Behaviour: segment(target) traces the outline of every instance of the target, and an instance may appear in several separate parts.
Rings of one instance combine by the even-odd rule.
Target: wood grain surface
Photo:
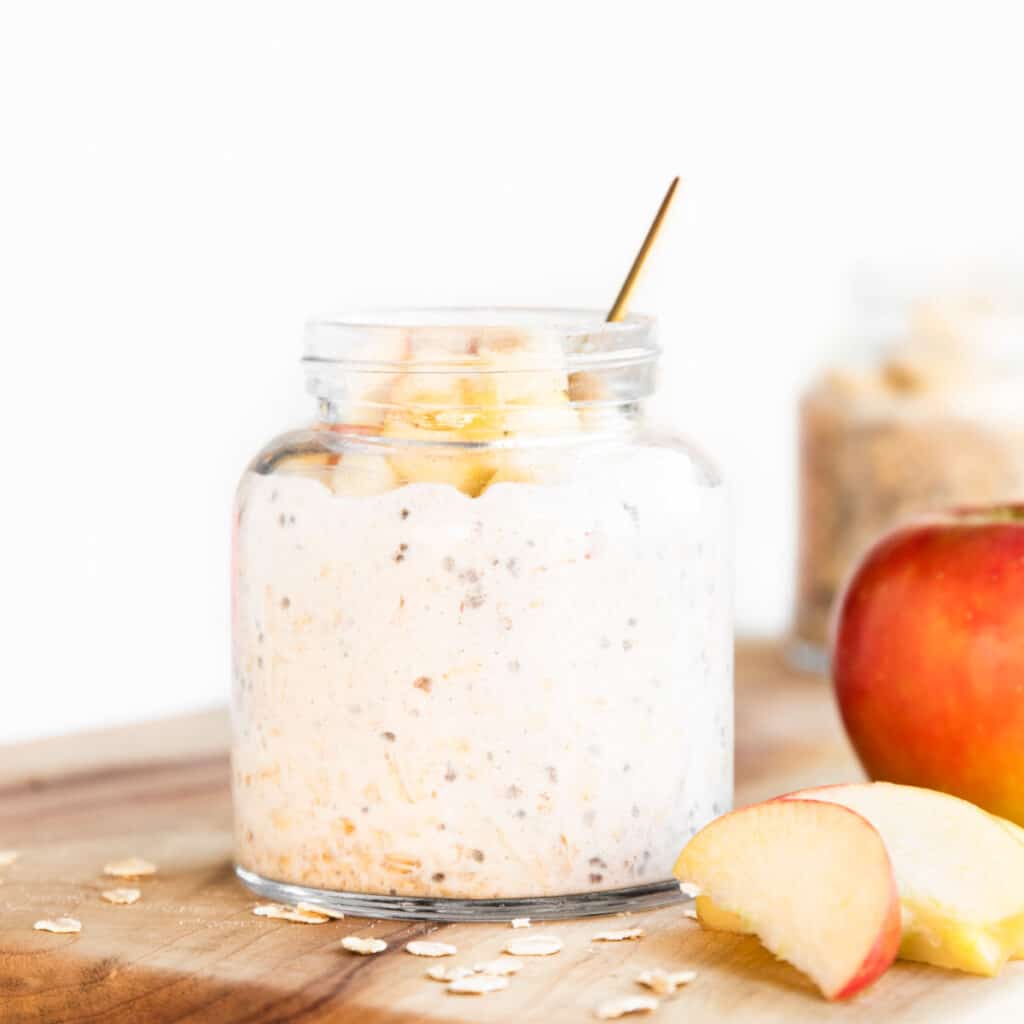
[[[423,976],[431,962],[404,953],[404,942],[428,934],[459,946],[456,963],[472,964],[496,956],[513,932],[505,925],[438,926],[350,918],[312,926],[253,917],[254,897],[232,878],[226,715],[218,711],[157,723],[0,749],[0,848],[18,849],[20,859],[0,872],[0,1019],[4,1022],[219,1022],[353,1022],[357,1024],[464,1021],[571,1022],[595,1020],[594,1008],[609,997],[643,993],[633,980],[641,969],[694,967],[699,977],[647,1019],[665,1022],[982,1022],[1005,1024],[1024,1020],[1024,962],[1013,963],[994,981],[902,962],[852,1004],[828,1005],[800,973],[767,954],[754,938],[704,932],[677,907],[622,917],[536,925],[533,932],[557,934],[566,946],[553,958],[531,960],[506,990],[486,996],[455,996]],[[737,803],[748,802],[804,785],[858,777],[824,681],[787,672],[773,644],[746,644],[738,652],[737,709]],[[112,906],[99,893],[115,884],[101,874],[105,862],[132,855],[144,856],[160,866],[157,876],[135,883],[144,896],[132,906]],[[381,937],[391,944],[385,954],[364,958],[340,951],[339,940],[346,934]],[[33,921],[64,914],[81,919],[80,935],[34,932]],[[598,930],[629,925],[647,930],[639,942],[593,943]]]

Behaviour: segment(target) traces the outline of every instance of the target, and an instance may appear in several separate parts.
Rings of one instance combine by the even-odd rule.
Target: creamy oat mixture
[[[234,790],[239,864],[269,878],[344,891],[443,897],[524,897],[618,888],[668,878],[678,849],[695,830],[730,806],[732,779],[731,634],[726,506],[722,488],[698,482],[684,455],[669,449],[634,447],[600,472],[557,484],[495,483],[473,498],[447,483],[412,483],[375,494],[338,494],[313,476],[247,473],[239,492],[234,605]]]

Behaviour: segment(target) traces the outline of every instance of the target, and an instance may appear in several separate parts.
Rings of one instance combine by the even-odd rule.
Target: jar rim
[[[661,351],[655,340],[655,319],[633,312],[621,321],[607,322],[603,311],[577,308],[492,306],[455,306],[447,307],[378,307],[310,317],[305,327],[303,363],[330,364],[360,372],[461,372],[472,371],[501,373],[557,369],[570,371],[628,366],[654,361]],[[480,344],[497,343],[514,336],[529,341],[510,368],[505,368],[479,354]]]

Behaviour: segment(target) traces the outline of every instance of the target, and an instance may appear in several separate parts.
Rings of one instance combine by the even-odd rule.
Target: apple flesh
[[[781,802],[810,800],[834,802],[860,814],[878,830],[891,856],[902,908],[901,958],[988,976],[996,974],[1010,958],[1024,958],[1024,830],[949,794],[885,783],[828,786],[781,796]],[[701,924],[715,930],[746,931],[753,930],[710,897],[700,896],[696,903]]]
[[[943,793],[900,785],[877,783],[832,786],[795,792],[783,799],[831,801],[852,809],[875,825],[890,853],[904,913],[900,957],[989,976],[996,974],[1010,958],[1024,958],[1024,832],[1012,824],[995,818],[970,803]]]
[[[882,539],[865,557],[850,580],[839,606],[832,659],[835,692],[847,733],[868,775],[873,779],[937,789],[957,795],[993,813],[1024,825],[1024,505],[952,513],[905,526]]]
[[[463,331],[464,350],[458,352],[459,332],[441,328],[436,337],[426,336],[407,354],[408,372],[398,374],[391,385],[381,433],[395,442],[389,457],[400,481],[448,483],[476,498],[493,482],[533,480],[532,470],[520,454],[483,443],[528,436],[579,431],[581,420],[571,403],[564,354],[560,344],[542,336],[496,328],[476,328]],[[423,365],[441,365],[441,370],[423,370]],[[455,372],[461,364],[466,372]]]
[[[888,854],[878,832],[861,816],[836,804],[812,799],[762,803],[733,812],[711,822],[686,844],[674,868],[675,877],[701,888],[700,902],[713,904],[730,930],[755,932],[767,949],[809,975],[828,999],[846,999],[877,979],[895,959],[900,937],[900,913],[896,885]]]

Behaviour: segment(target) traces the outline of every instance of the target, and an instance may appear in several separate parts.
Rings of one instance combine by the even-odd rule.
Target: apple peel
[[[877,979],[894,960],[901,940],[899,899],[890,858],[879,833],[864,817],[840,805],[818,800],[775,800],[734,811],[711,822],[686,844],[673,870],[678,880],[700,886],[697,909],[706,928],[714,926],[704,912],[709,906],[730,916],[717,918],[731,930],[754,932],[767,949],[807,974],[829,1000],[847,999]]]

